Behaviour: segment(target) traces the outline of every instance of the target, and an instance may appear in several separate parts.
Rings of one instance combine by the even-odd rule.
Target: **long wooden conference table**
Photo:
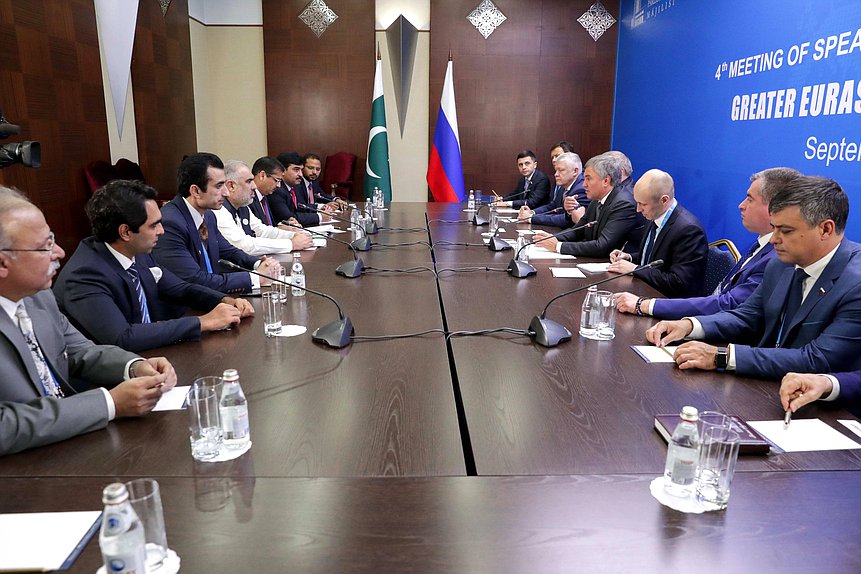
[[[264,338],[260,314],[231,330],[144,354],[168,356],[185,386],[198,377],[237,368],[249,402],[253,447],[246,455],[225,463],[199,463],[191,459],[185,411],[169,411],[114,422],[105,430],[0,459],[0,513],[99,509],[102,486],[113,481],[152,476],[161,483],[169,545],[182,557],[183,572],[311,572],[358,571],[487,572],[651,571],[752,572],[860,572],[861,564],[861,455],[857,450],[741,456],[728,510],[691,516],[662,507],[649,493],[649,481],[662,473],[667,446],[652,427],[654,414],[678,412],[683,405],[732,413],[749,420],[781,419],[776,382],[744,379],[725,373],[682,371],[669,364],[646,364],[629,346],[646,343],[643,334],[652,319],[619,315],[614,341],[598,342],[578,337],[580,293],[556,301],[546,315],[574,332],[573,340],[548,349],[514,333],[446,338],[441,330],[525,329],[553,296],[605,276],[601,273],[582,279],[553,279],[549,266],[573,266],[574,260],[536,260],[537,276],[519,280],[503,272],[513,252],[492,252],[481,244],[480,228],[467,223],[445,223],[468,218],[459,205],[394,203],[380,218],[381,229],[370,251],[358,253],[370,271],[356,280],[337,276],[333,269],[354,256],[337,242],[303,256],[308,286],[333,296],[353,323],[357,338],[435,331],[418,337],[389,340],[358,339],[341,350],[311,342],[310,331],[339,317],[333,303],[309,294],[284,304],[284,323],[308,326],[308,333],[294,337]],[[834,406],[812,405],[797,416],[821,419],[848,435],[837,419],[855,418]],[[93,572],[101,563],[95,538],[72,567],[72,572]],[[655,295],[645,283],[622,277],[608,288]]]

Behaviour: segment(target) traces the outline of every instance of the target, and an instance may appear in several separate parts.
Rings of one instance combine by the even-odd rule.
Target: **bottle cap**
[[[238,372],[236,369],[225,369],[222,376],[224,382],[231,382],[235,381],[239,379]]]
[[[681,419],[687,421],[692,422],[696,422],[698,419],[698,411],[695,407],[689,406],[684,406],[680,414]]]
[[[122,483],[112,483],[105,487],[103,491],[103,497],[102,502],[105,504],[118,504],[128,500],[128,491],[126,485]]]

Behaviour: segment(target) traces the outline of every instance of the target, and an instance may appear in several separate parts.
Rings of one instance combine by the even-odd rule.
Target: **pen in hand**
[[[790,424],[791,420],[792,412],[789,408],[785,411],[784,422],[784,428],[788,428]]]

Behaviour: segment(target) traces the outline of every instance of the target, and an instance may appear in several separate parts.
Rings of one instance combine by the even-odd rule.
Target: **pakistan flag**
[[[364,180],[364,196],[368,198],[372,197],[374,187],[381,188],[386,202],[391,202],[392,196],[385,108],[383,92],[382,65],[380,58],[376,62],[376,66],[370,127],[368,142],[366,169]]]

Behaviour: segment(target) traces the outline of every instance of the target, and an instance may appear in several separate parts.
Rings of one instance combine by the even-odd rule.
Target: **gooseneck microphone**
[[[352,262],[348,261],[336,267],[335,274],[350,278],[355,278],[362,275],[364,268],[364,263],[362,259],[358,257],[356,248],[350,243],[317,231],[307,229],[303,230],[313,235],[337,242],[347,246],[352,252],[354,259]]]
[[[219,259],[219,264],[232,269],[243,271],[280,283],[308,292],[327,299],[334,303],[339,313],[339,319],[318,328],[312,332],[312,341],[322,343],[335,348],[342,348],[350,344],[354,329],[350,320],[343,312],[338,302],[332,296],[305,287],[286,282],[274,277],[260,273],[254,270],[245,268],[225,259]]]
[[[499,228],[498,226],[488,243],[488,248],[492,251],[504,251],[513,249],[511,245],[506,241],[498,237]],[[516,225],[530,220],[532,216],[531,215],[526,217],[517,219],[510,222]],[[564,208],[558,207],[543,213],[546,214],[552,214],[560,211]]]
[[[560,231],[545,238],[532,240],[524,244],[515,254],[508,267],[508,273],[514,277],[523,278],[537,274],[537,270],[527,262],[521,261],[518,258],[523,249],[525,249],[530,245],[546,240],[552,237],[557,239],[570,233],[589,228],[597,224],[595,220],[579,226]]]
[[[559,323],[545,318],[549,306],[558,299],[619,278],[630,275],[639,270],[661,266],[664,262],[659,259],[647,264],[639,266],[627,272],[611,276],[559,294],[548,301],[540,315],[534,316],[529,325],[530,336],[539,344],[546,347],[552,347],[571,339],[572,335],[570,331]]]
[[[371,248],[371,241],[368,235],[368,230],[361,228],[362,230],[362,237],[351,242],[350,244],[354,250],[363,251],[369,251]],[[348,224],[352,226],[353,222],[347,219],[337,217],[328,212],[327,215],[337,221]],[[306,204],[298,203],[297,206],[308,209],[313,209]],[[376,225],[374,222],[374,229],[373,233],[376,233]]]

